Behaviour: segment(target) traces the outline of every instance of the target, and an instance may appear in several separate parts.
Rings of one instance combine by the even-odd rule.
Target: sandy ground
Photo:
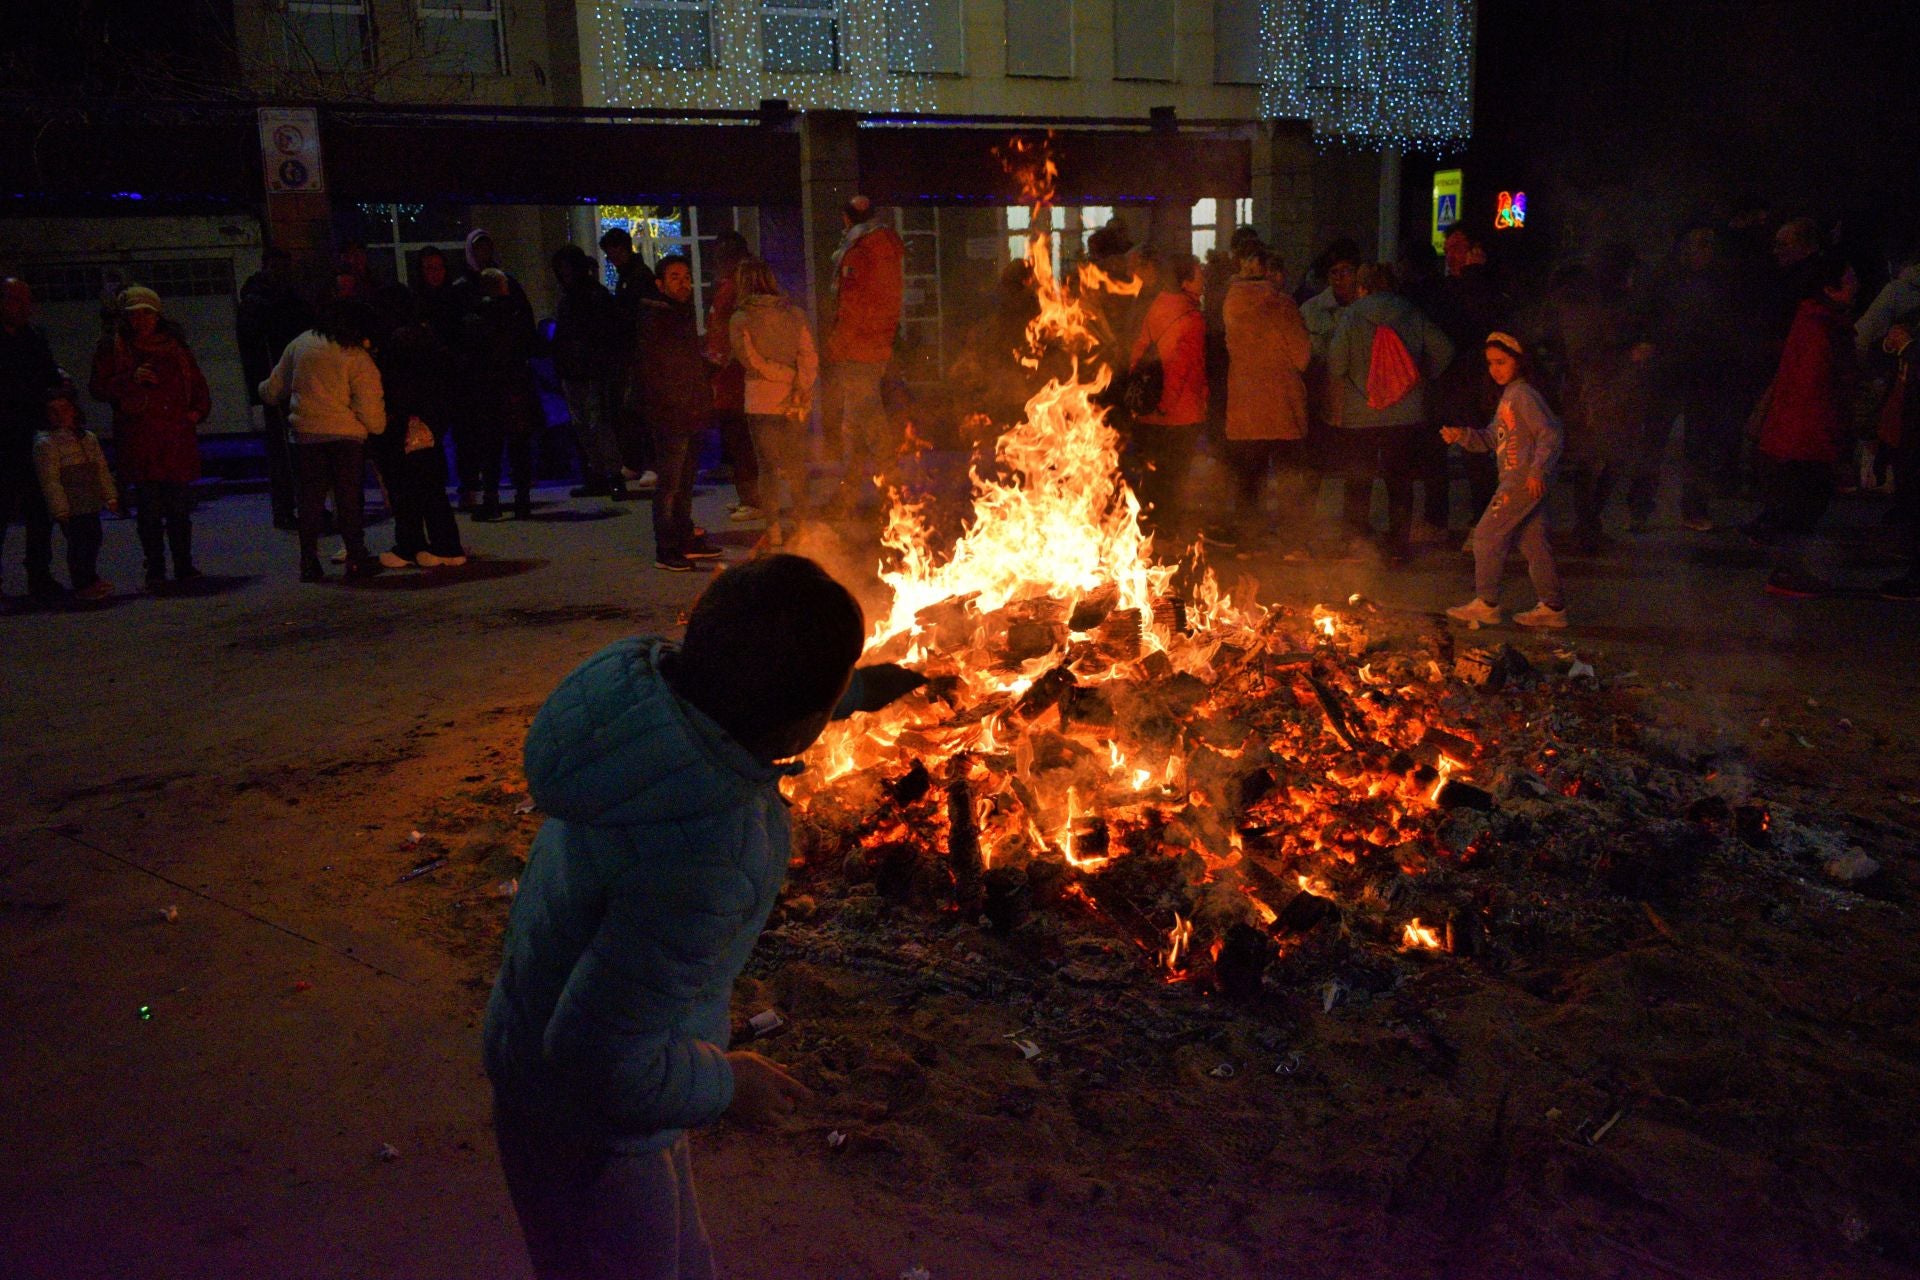
[[[300,586],[291,536],[270,531],[263,497],[225,497],[201,508],[198,560],[213,577],[190,595],[127,594],[103,607],[1,617],[0,996],[0,1272],[10,1276],[520,1277],[529,1274],[492,1148],[477,1031],[507,906],[491,887],[514,872],[538,817],[520,813],[519,745],[531,713],[565,671],[613,637],[672,629],[703,579],[651,569],[644,506],[612,507],[551,492],[532,523],[472,528],[482,559],[465,571],[389,577],[362,588]],[[1249,1093],[1217,1108],[1219,1126],[1253,1145],[1313,1144],[1330,1173],[1315,1185],[1279,1186],[1246,1172],[1224,1218],[1199,1184],[1143,1204],[1102,1146],[1055,1142],[1047,1108],[1000,1120],[1000,1149],[1029,1140],[1049,1176],[1010,1183],[955,1178],[953,1162],[828,1152],[818,1116],[763,1134],[723,1126],[695,1141],[707,1213],[729,1276],[883,1278],[922,1264],[937,1278],[1232,1275],[1893,1275],[1912,1236],[1830,1186],[1799,1192],[1794,1257],[1715,1246],[1709,1236],[1739,1230],[1738,1205],[1776,1213],[1785,1155],[1750,1133],[1747,1169],[1728,1166],[1725,1142],[1664,1178],[1728,1182],[1709,1214],[1649,1203],[1631,1139],[1607,1152],[1605,1170],[1554,1184],[1555,1214],[1509,1189],[1528,1169],[1456,1195],[1493,1156],[1406,1154],[1387,1184],[1448,1183],[1448,1195],[1411,1195],[1367,1183],[1370,1094],[1352,1087],[1295,1133],[1294,1112]],[[1756,557],[1729,532],[1690,536],[1670,527],[1568,568],[1576,648],[1610,678],[1637,671],[1637,715],[1708,742],[1741,742],[1771,778],[1880,825],[1879,855],[1907,877],[1920,810],[1912,725],[1917,618],[1911,608],[1864,598],[1785,603],[1761,595]],[[1913,1064],[1913,968],[1883,963],[1914,923],[1910,905],[1880,902],[1792,936],[1755,938],[1730,920],[1669,919],[1680,935],[1742,934],[1767,978],[1741,1009],[1670,1012],[1757,1052],[1783,1002],[1797,1001],[1790,1031]],[[1437,550],[1406,571],[1226,558],[1222,576],[1258,573],[1263,597],[1304,603],[1360,591],[1394,609],[1430,610],[1466,596],[1466,562]],[[1182,1068],[1151,1084],[1179,1125],[1162,1125],[1153,1106],[1108,1114],[1094,1127],[1133,1133],[1135,1152],[1178,1167],[1155,1127],[1189,1130],[1214,1106]],[[869,983],[805,973],[758,981],[743,998],[821,1009],[885,997]],[[867,1034],[967,1070],[966,1047],[940,1041],[967,1013],[941,1009],[894,1028],[875,1005]],[[1909,1078],[1868,1064],[1850,1098],[1886,1139],[1885,1115],[1913,1117]],[[1622,956],[1591,1008],[1655,993],[1679,959]],[[139,580],[131,525],[110,523],[103,573],[123,586]],[[697,508],[740,557],[752,538],[726,526],[718,489]],[[1784,995],[1777,982],[1839,972],[1857,986]],[[1483,1063],[1533,1106],[1526,1060]],[[1912,1161],[1892,1172],[1895,1203],[1917,1204]],[[1889,567],[1855,551],[1851,580],[1870,584]],[[7,589],[20,591],[17,532],[8,541]],[[436,855],[446,867],[402,884],[400,874]],[[1549,1018],[1519,1036],[1535,1046],[1557,1034]],[[1442,1112],[1464,1104],[1442,1089],[1420,1104]],[[998,1036],[991,1009],[971,1015]]]

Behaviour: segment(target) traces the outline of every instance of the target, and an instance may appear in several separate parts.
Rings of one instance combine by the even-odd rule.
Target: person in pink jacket
[[[1162,368],[1162,388],[1157,408],[1134,418],[1131,445],[1137,470],[1139,495],[1147,517],[1164,527],[1176,519],[1198,436],[1208,411],[1208,386],[1205,363],[1205,319],[1200,305],[1203,289],[1200,261],[1191,254],[1172,254],[1162,260],[1162,291],[1150,306],[1131,350],[1131,364],[1136,371],[1151,348]]]
[[[893,471],[898,448],[881,398],[881,382],[892,356],[903,307],[905,246],[898,234],[879,219],[877,209],[866,196],[855,196],[843,209],[844,238],[834,255],[834,313],[824,350],[839,397],[848,457],[838,507],[864,506],[877,480],[881,493]]]

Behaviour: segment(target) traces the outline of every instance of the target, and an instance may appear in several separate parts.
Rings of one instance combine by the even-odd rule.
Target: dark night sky
[[[1725,214],[1735,201],[1761,200],[1783,217],[1808,212],[1825,220],[1866,211],[1895,236],[1920,233],[1920,4],[1877,0],[1846,4],[1672,0],[1481,0],[1476,135],[1472,153],[1494,185],[1528,186],[1546,238],[1586,241],[1609,231],[1650,236],[1700,214]]]

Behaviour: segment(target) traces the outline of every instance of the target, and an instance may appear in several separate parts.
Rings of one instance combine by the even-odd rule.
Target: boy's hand
[[[108,512],[117,515],[120,511],[120,502],[116,499],[108,500],[105,505]]]
[[[734,1050],[726,1054],[734,1076],[734,1096],[729,1113],[749,1123],[764,1124],[791,1112],[797,1104],[812,1097],[812,1091],[774,1062],[760,1054],[746,1050]]]
[[[859,668],[860,695],[855,706],[855,711],[870,712],[879,710],[901,697],[927,684],[927,676],[895,663],[881,663]]]
[[[1459,445],[1464,443],[1467,437],[1467,432],[1463,428],[1449,426],[1441,428],[1440,433],[1442,440],[1446,443],[1452,445]]]
[[[1526,479],[1526,490],[1529,497],[1536,501],[1540,500],[1544,497],[1546,490],[1546,483],[1538,474],[1529,474]]]

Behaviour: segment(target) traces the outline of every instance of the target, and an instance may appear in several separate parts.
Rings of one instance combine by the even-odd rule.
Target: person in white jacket
[[[258,391],[263,404],[285,404],[296,442],[301,580],[305,582],[323,581],[327,575],[317,553],[325,500],[332,493],[338,528],[347,550],[346,575],[349,579],[372,577],[381,567],[367,550],[363,531],[364,463],[367,438],[384,432],[387,424],[381,378],[370,351],[374,317],[367,304],[343,299],[323,306],[314,326],[291,341]]]
[[[781,546],[792,531],[792,520],[806,511],[809,497],[805,439],[812,394],[819,370],[817,350],[804,313],[788,300],[765,261],[748,257],[736,267],[737,305],[730,322],[729,336],[733,355],[744,370],[745,411],[762,478],[760,494],[768,525],[768,545]]]

